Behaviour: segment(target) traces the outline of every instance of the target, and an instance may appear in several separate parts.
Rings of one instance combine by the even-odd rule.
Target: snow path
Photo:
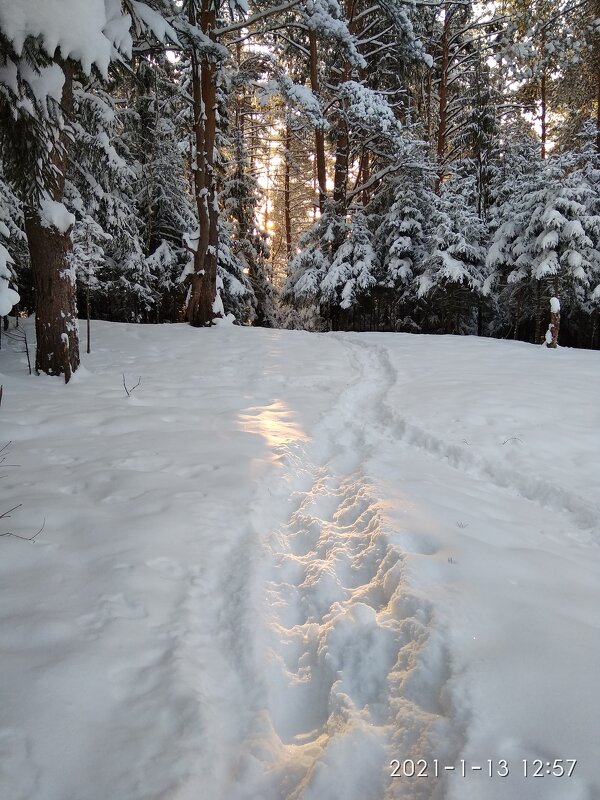
[[[600,703],[597,682],[600,664],[600,500],[598,489],[600,430],[598,355],[486,340],[391,335],[325,335],[230,328],[201,333],[180,325],[154,328],[96,323],[100,345],[67,389],[52,379],[24,377],[20,356],[3,353],[3,441],[12,439],[11,462],[22,465],[2,480],[9,506],[22,502],[13,530],[27,535],[46,516],[46,528],[35,544],[0,538],[0,648],[8,681],[0,690],[0,797],[15,800],[382,800],[599,800]],[[523,777],[522,759],[579,759],[570,779]],[[433,758],[443,766],[509,761],[509,777],[432,772]],[[391,759],[428,761],[428,778],[391,778]],[[143,382],[128,399],[122,388],[121,372]],[[547,403],[558,370],[562,384]]]
[[[279,445],[277,452],[286,465],[282,491],[292,507],[282,524],[267,536],[268,556],[272,564],[268,586],[270,666],[268,673],[267,705],[269,725],[247,748],[256,760],[254,771],[250,763],[235,798],[283,797],[326,800],[332,798],[361,799],[409,796],[405,787],[396,787],[390,779],[389,752],[395,746],[406,758],[451,757],[459,743],[444,715],[442,691],[448,673],[444,667],[426,678],[422,696],[405,692],[406,672],[416,671],[422,649],[429,645],[431,604],[403,585],[403,551],[389,543],[383,507],[363,467],[376,450],[384,428],[384,395],[395,378],[391,369],[382,369],[381,354],[368,347],[343,344],[356,375],[319,422],[310,441]],[[409,797],[442,797],[443,780],[435,786],[415,784]],[[271,748],[266,776],[260,754],[269,750],[269,740],[280,744]],[[261,505],[268,508],[270,499],[265,495]],[[389,608],[394,594],[401,599]]]

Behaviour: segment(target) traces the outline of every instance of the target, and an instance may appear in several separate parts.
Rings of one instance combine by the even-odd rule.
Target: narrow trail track
[[[247,774],[241,794],[238,784],[233,797],[337,800],[399,798],[431,799],[443,797],[443,781],[414,783],[408,791],[391,778],[390,759],[396,751],[405,758],[452,757],[461,743],[445,714],[444,687],[449,671],[425,669],[420,656],[428,647],[441,651],[444,643],[430,640],[431,605],[423,596],[412,592],[404,574],[405,551],[390,541],[386,511],[377,488],[365,470],[371,456],[388,432],[384,397],[395,377],[377,349],[345,344],[355,375],[304,442],[296,440],[276,447],[281,473],[277,476],[279,497],[287,497],[288,512],[276,526],[263,533],[265,555],[266,627],[258,636],[269,653],[269,671],[256,699],[255,717],[260,720],[243,746],[266,763],[254,781]],[[263,490],[265,504],[272,500],[271,476]],[[362,760],[361,779],[356,781],[356,762]]]

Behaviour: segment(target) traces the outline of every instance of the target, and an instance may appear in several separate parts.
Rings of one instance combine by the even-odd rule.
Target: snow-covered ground
[[[479,800],[592,800],[600,797],[600,354],[470,338],[305,333],[220,327],[202,332],[183,325],[155,327],[94,323],[94,350],[68,387],[50,377],[29,378],[21,354],[1,350],[1,443],[12,441],[2,480],[2,511],[22,502],[2,530],[28,537],[46,523],[35,542],[0,537],[0,796],[5,800]],[[140,384],[127,398],[121,374],[129,385]]]

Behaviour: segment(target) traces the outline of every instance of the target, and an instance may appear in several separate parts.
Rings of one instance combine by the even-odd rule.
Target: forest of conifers
[[[561,299],[560,345],[600,348],[600,0],[510,0],[474,3],[469,0],[183,0],[0,0],[0,313],[36,313],[37,370],[67,377],[79,364],[79,322],[84,318],[150,323],[185,321],[202,327],[230,314],[239,323],[274,327],[471,334],[542,342],[550,319],[550,298]]]

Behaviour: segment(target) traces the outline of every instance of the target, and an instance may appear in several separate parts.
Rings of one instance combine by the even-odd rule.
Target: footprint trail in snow
[[[283,798],[311,800],[380,800],[398,797],[420,799],[442,797],[443,780],[400,786],[391,778],[390,760],[399,752],[406,759],[453,757],[459,743],[444,712],[443,692],[447,669],[428,669],[420,658],[426,650],[433,661],[444,659],[443,646],[430,626],[432,609],[426,598],[412,590],[405,576],[406,550],[390,542],[386,509],[364,469],[384,429],[373,424],[383,415],[382,397],[390,380],[368,348],[352,347],[349,354],[358,375],[319,422],[312,441],[297,439],[276,448],[285,473],[278,492],[292,509],[279,526],[265,535],[267,621],[268,631],[264,639],[269,655],[263,701],[268,722],[262,734],[252,733],[246,745],[257,761],[232,794],[236,798]],[[433,551],[426,539],[413,537],[428,555]],[[263,502],[272,501],[273,490],[269,487]]]

